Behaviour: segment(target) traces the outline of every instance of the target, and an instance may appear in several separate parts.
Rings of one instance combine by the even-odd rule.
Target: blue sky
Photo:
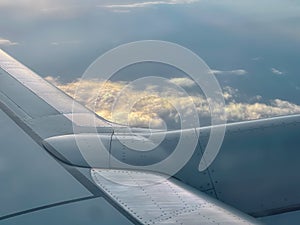
[[[44,0],[40,1],[28,0],[0,0],[0,47],[27,65],[42,76],[60,77],[62,82],[69,82],[81,76],[89,64],[99,56],[112,48],[124,43],[140,40],[153,39],[175,42],[192,50],[205,60],[209,67],[214,70],[222,87],[230,87],[238,91],[235,101],[246,102],[259,96],[260,102],[267,103],[276,99],[300,105],[300,2],[292,0],[249,0],[245,1],[223,0],[188,0],[136,1],[118,0],[102,1],[88,0],[84,1],[74,0]]]

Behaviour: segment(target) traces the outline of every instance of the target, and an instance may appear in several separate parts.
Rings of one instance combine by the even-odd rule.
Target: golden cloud
[[[178,94],[177,92],[169,88],[161,89],[149,85],[143,90],[128,87],[126,82],[113,82],[111,81],[103,82],[95,80],[77,80],[73,82],[64,84],[60,82],[57,78],[47,77],[47,80],[78,101],[105,119],[118,123],[134,126],[158,128],[163,128],[166,124],[175,127],[180,126],[180,116],[178,112],[179,107],[187,116],[191,116],[195,114],[195,110],[199,117],[204,118],[210,118],[210,111],[208,103],[204,96],[198,95],[187,96]],[[258,119],[276,116],[300,113],[300,106],[280,99],[274,99],[267,104],[259,102],[262,97],[255,97],[256,103],[235,102],[234,97],[238,91],[230,87],[225,87],[223,91],[223,95],[227,102],[225,109],[228,121],[240,121]],[[190,86],[190,83],[180,79],[176,79],[174,83],[185,86]]]

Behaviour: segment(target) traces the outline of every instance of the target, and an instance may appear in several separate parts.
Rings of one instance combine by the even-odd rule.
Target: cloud
[[[109,81],[105,83],[100,81],[92,80],[76,80],[73,82],[64,84],[60,82],[58,78],[48,77],[46,79],[87,107],[108,120],[123,124],[127,124],[133,126],[148,127],[150,123],[153,128],[162,128],[165,124],[174,129],[180,127],[180,117],[176,108],[180,107],[187,116],[194,116],[195,112],[199,118],[210,119],[210,108],[207,101],[204,96],[194,95],[187,96],[181,95],[169,89],[161,89],[153,87],[142,89],[128,88],[119,95],[127,84],[126,82],[113,82]],[[261,96],[255,96],[252,103],[244,102],[236,102],[235,98],[238,94],[238,90],[228,86],[223,89],[223,95],[227,102],[225,109],[228,121],[232,122],[266,118],[276,116],[300,113],[300,106],[280,99],[275,99],[265,103],[261,102]],[[222,113],[223,107],[216,107],[215,113]],[[179,79],[180,83],[183,79]]]
[[[13,42],[7,39],[1,38],[0,36],[0,45],[7,46],[19,45],[18,44],[17,42]]]
[[[277,116],[284,115],[300,113],[300,106],[283,100],[277,99],[270,101],[270,104],[266,104],[257,102],[252,104],[242,103],[236,103],[232,102],[228,104],[225,110],[229,119],[233,121],[251,120]]]
[[[238,69],[234,70],[227,71],[217,70],[211,70],[213,74],[218,75],[243,75],[247,74],[247,71],[243,69]]]
[[[155,5],[170,5],[185,4],[189,4],[194,3],[200,1],[198,0],[165,0],[163,1],[153,1],[137,2],[125,4],[117,4],[103,5],[99,5],[99,7],[109,8],[114,9],[127,9],[138,8],[142,8],[149,7]]]
[[[223,89],[223,96],[225,100],[229,100],[234,98],[236,95],[237,97],[238,89],[233,88],[229,86],[225,86]]]
[[[48,76],[44,78],[46,80],[50,83],[54,85],[54,86],[61,87],[63,86],[61,82],[59,81],[60,77],[56,77]]]
[[[272,68],[270,69],[273,74],[278,75],[282,75],[285,73],[277,69],[273,68]]]
[[[182,87],[190,87],[195,86],[195,82],[192,80],[188,78],[184,77],[182,78],[171,78],[169,81],[169,82]]]

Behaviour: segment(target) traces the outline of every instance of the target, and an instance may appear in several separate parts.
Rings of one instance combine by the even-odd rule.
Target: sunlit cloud
[[[238,89],[233,88],[229,86],[225,86],[223,89],[223,96],[225,100],[231,100],[235,98],[238,94]]]
[[[205,97],[201,95],[182,96],[169,89],[157,89],[153,87],[141,90],[132,88],[127,89],[120,97],[120,93],[127,84],[126,82],[113,82],[109,81],[105,83],[100,81],[90,80],[77,80],[73,82],[64,84],[60,82],[58,78],[48,77],[46,79],[87,107],[108,120],[119,123],[133,126],[148,127],[150,123],[152,127],[161,128],[166,124],[170,124],[175,128],[180,125],[180,116],[177,110],[178,106],[183,109],[187,116],[193,116],[195,112],[191,107],[191,103],[196,110],[196,112],[200,118],[210,118],[210,108]],[[236,102],[235,98],[238,94],[238,90],[228,86],[223,88],[223,95],[226,100],[225,112],[226,112],[228,121],[240,121],[258,119],[283,115],[300,113],[300,106],[280,99],[275,99],[265,103],[261,102],[262,96],[253,96],[252,103],[244,102]],[[222,106],[216,108],[217,113],[222,111]]]
[[[212,70],[212,73],[216,75],[243,75],[247,74],[247,71],[243,69],[238,69],[234,70],[225,71],[219,70]]]
[[[235,121],[251,120],[276,116],[300,113],[300,106],[283,100],[277,99],[270,101],[270,104],[258,103],[249,104],[245,103],[238,103],[232,102],[227,105],[226,110],[227,115],[230,120]]]
[[[276,75],[282,75],[285,73],[275,68],[271,68],[271,72]]]
[[[169,81],[169,82],[182,87],[191,87],[196,85],[196,83],[194,81],[190,79],[185,77],[180,77],[182,78],[171,78]]]
[[[0,36],[0,47],[1,45],[4,46],[9,46],[18,45],[18,43],[16,42],[11,41],[7,39],[1,38]]]

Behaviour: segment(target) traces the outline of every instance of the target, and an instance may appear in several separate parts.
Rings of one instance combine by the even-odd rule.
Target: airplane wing
[[[119,125],[111,123],[93,113],[53,86],[0,49],[0,147],[0,224],[6,225],[11,224],[116,224],[246,224],[259,224],[255,219],[173,178],[164,179],[164,175],[152,172],[110,168],[108,155],[104,153],[100,168],[90,168],[83,159],[79,159],[78,152],[73,152],[69,145],[64,143],[65,138],[74,135],[74,130],[84,133],[81,137],[87,140],[86,146],[88,151],[89,137],[99,133],[106,135],[109,141],[115,129],[123,129]]]

